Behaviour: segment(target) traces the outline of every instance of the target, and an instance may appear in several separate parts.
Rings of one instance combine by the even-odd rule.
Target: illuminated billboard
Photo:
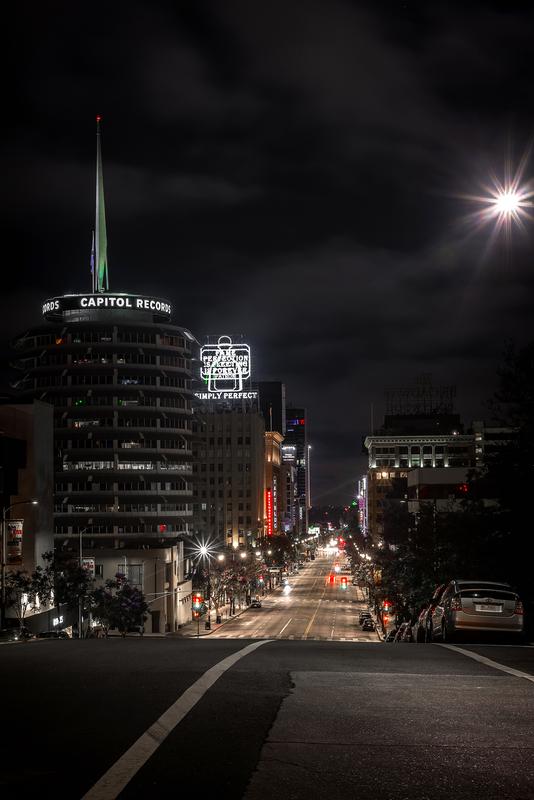
[[[219,336],[217,343],[208,343],[201,347],[200,354],[200,377],[206,386],[203,391],[195,393],[198,398],[204,400],[214,400],[257,399],[258,393],[246,388],[251,376],[251,362],[250,345],[243,343],[234,343],[230,336]]]

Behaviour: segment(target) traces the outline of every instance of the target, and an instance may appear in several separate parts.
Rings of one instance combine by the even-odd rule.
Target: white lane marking
[[[443,643],[437,643],[438,646],[446,648],[454,652],[458,652],[483,664],[512,675],[516,677],[522,678],[534,683],[534,676],[517,669],[503,665],[479,654],[456,646]]]
[[[181,721],[202,698],[211,686],[229,669],[242,658],[270,640],[262,640],[251,644],[224,659],[209,669],[194,683],[168,708],[106,772],[88,792],[83,796],[82,800],[115,800],[122,791],[168,736]]]
[[[281,630],[279,635],[281,635],[287,627],[288,627],[292,620],[292,618],[290,618],[286,624],[285,624]]]

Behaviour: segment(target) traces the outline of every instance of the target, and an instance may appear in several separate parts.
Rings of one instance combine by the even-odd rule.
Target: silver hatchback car
[[[519,638],[523,633],[523,605],[518,595],[509,584],[486,581],[453,580],[448,585],[431,614],[431,631],[432,639],[438,638],[444,641],[450,641],[459,632],[486,632],[516,634]]]

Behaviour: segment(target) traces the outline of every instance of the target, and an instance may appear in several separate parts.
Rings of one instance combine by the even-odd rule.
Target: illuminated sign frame
[[[258,391],[246,389],[246,382],[250,380],[251,374],[251,353],[249,344],[232,342],[231,336],[224,335],[219,337],[217,343],[207,343],[200,348],[200,377],[206,386],[205,390],[194,393],[197,398],[203,400],[256,400],[258,396]]]

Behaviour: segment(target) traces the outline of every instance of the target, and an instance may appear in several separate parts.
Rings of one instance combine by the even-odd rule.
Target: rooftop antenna
[[[102,160],[101,151],[101,137],[100,128],[101,116],[97,114],[96,119],[97,153],[96,168],[96,202],[95,225],[95,258],[93,270],[93,288],[94,292],[102,293],[109,290],[109,280],[107,258],[107,240],[103,178]]]

